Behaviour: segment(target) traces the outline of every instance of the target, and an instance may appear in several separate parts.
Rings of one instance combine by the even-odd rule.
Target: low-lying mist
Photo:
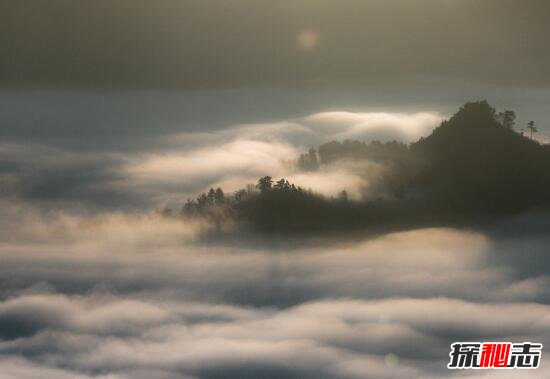
[[[256,181],[258,177],[265,175],[288,178],[297,184],[328,196],[334,196],[344,189],[358,199],[369,184],[357,169],[348,165],[333,165],[325,168],[319,173],[296,172],[291,162],[309,148],[334,139],[349,138],[413,141],[426,134],[441,121],[442,117],[436,113],[423,112],[406,114],[390,113],[322,112],[305,117],[268,123],[238,125],[205,132],[188,132],[160,134],[150,139],[150,144],[131,151],[115,151],[98,154],[89,151],[38,144],[23,144],[16,142],[0,144],[0,196],[13,196],[47,206],[62,207],[85,207],[90,210],[97,209],[147,210],[178,204],[211,187],[222,187],[229,193]],[[128,134],[129,144],[134,136]]]
[[[167,217],[161,210],[168,206],[179,212],[186,199],[214,187],[223,187],[228,195],[265,175],[282,178],[307,189],[301,193],[321,201],[342,202],[348,210],[384,195],[388,188],[397,188],[410,170],[406,160],[385,161],[385,151],[410,151],[406,144],[368,145],[377,152],[377,159],[330,159],[310,170],[304,152],[332,140],[350,139],[412,142],[427,134],[443,119],[439,114],[423,112],[410,114],[330,112],[276,122],[242,125],[206,132],[165,133],[138,149],[97,154],[59,146],[1,143],[0,149],[0,379],[33,377],[123,379],[148,378],[230,379],[263,378],[360,379],[438,378],[451,375],[472,378],[498,377],[490,372],[457,373],[446,370],[450,345],[454,341],[532,341],[550,344],[550,282],[547,253],[550,243],[547,227],[550,216],[543,208],[504,216],[480,226],[474,218],[460,228],[442,227],[438,220],[387,230],[356,229],[311,235],[255,234],[228,222],[216,227],[202,217]],[[545,378],[550,373],[544,364],[537,370],[514,372],[513,378]],[[424,205],[413,196],[409,200],[411,214]],[[345,148],[366,146],[351,141]],[[343,148],[335,142],[328,150]]]
[[[523,215],[484,232],[441,228],[419,229],[345,241],[320,238],[296,247],[291,241],[263,239],[236,244],[204,243],[202,225],[154,215],[115,212],[96,214],[36,209],[28,204],[1,203],[0,266],[0,352],[3,378],[35,377],[56,378],[346,378],[437,378],[446,374],[449,344],[456,340],[498,340],[550,342],[550,296],[548,272],[519,261],[543,254],[550,245],[549,236],[534,232],[509,238],[509,230],[548,221],[548,214]],[[515,374],[514,378],[542,378],[549,373],[543,365],[538,371]],[[514,254],[520,245],[525,255]],[[490,374],[480,373],[476,377],[491,378]]]

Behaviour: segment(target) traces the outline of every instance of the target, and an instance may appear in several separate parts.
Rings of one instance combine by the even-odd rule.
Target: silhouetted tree
[[[211,206],[212,205],[215,203],[216,191],[215,192],[214,188],[210,188],[207,195],[208,202]]]
[[[407,161],[410,157],[407,145],[395,141],[384,143],[377,141],[373,141],[368,144],[364,142],[352,140],[346,140],[342,142],[333,141],[322,145],[318,148],[320,164],[329,164],[339,160],[360,160],[362,159],[379,162],[386,162],[398,160]]]
[[[314,148],[310,148],[308,152],[308,153],[300,155],[297,165],[299,169],[306,171],[312,171],[317,170],[319,166],[319,162],[318,162],[316,150]]]
[[[530,137],[532,140],[533,136],[533,132],[534,133],[538,132],[538,130],[535,126],[535,122],[531,120],[531,121],[528,122],[527,127],[530,131]]]
[[[289,182],[283,178],[276,182],[276,183],[274,187],[275,190],[284,191],[289,191],[291,187]]]
[[[197,198],[197,207],[199,211],[202,210],[206,209],[210,204],[209,198],[208,198],[207,194],[203,193],[201,193]]]
[[[234,195],[234,198],[236,202],[240,202],[244,200],[247,197],[248,193],[245,189],[241,189],[237,191],[236,191]]]
[[[497,120],[505,127],[512,130],[515,124],[516,115],[514,111],[508,110],[503,111],[505,112],[500,112],[497,116]]]
[[[273,181],[271,176],[264,176],[258,180],[258,182],[256,186],[260,191],[261,193],[265,193],[271,190],[272,188]]]
[[[215,203],[216,205],[220,205],[224,203],[225,202],[225,198],[223,190],[219,187],[218,187],[215,192],[214,197]]]
[[[183,214],[186,215],[192,215],[196,213],[197,203],[193,200],[189,198],[188,198],[182,209]]]

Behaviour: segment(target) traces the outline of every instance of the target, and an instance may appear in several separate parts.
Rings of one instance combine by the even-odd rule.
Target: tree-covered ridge
[[[396,142],[332,141],[301,155],[296,162],[297,169],[308,171],[314,170],[343,161],[369,161],[379,163],[385,167],[385,174],[379,177],[379,188],[383,188],[387,197],[366,196],[361,200],[349,200],[345,191],[338,197],[325,197],[290,183],[284,178],[275,181],[269,176],[261,177],[257,183],[227,196],[221,188],[209,190],[183,205],[181,213],[184,217],[204,217],[218,224],[228,219],[256,230],[271,232],[305,232],[348,230],[365,227],[413,226],[462,221],[474,215],[493,216],[518,212],[533,208],[550,206],[550,147],[537,142],[525,134],[514,131],[515,115],[510,111],[498,113],[485,101],[466,104],[454,115],[433,131],[431,135],[409,146]]]
[[[460,209],[479,209],[490,212],[518,212],[532,207],[549,205],[550,196],[550,146],[541,144],[530,137],[516,132],[502,122],[502,118],[486,101],[466,103],[450,120],[445,121],[426,138],[421,139],[410,146],[411,152],[429,161],[429,167],[421,172],[416,181],[416,186],[424,188],[438,188],[436,195],[449,202]],[[535,124],[531,121],[528,126]]]
[[[339,229],[364,224],[368,216],[365,210],[366,203],[362,202],[349,200],[344,190],[338,197],[325,197],[295,185],[283,178],[276,181],[270,176],[259,178],[256,185],[250,185],[229,195],[224,195],[221,189],[211,189],[206,193],[201,194],[195,199],[188,199],[181,209],[181,216],[186,217],[199,217],[213,222],[218,226],[227,221],[236,221],[253,229],[261,231],[286,232],[299,232],[321,230],[328,228]],[[338,222],[339,226],[335,227],[334,222]],[[216,194],[219,194],[216,201]]]
[[[327,165],[335,163],[342,160],[368,160],[381,163],[393,163],[397,161],[410,159],[409,149],[406,144],[394,141],[384,143],[375,140],[368,143],[361,141],[348,139],[343,141],[333,141],[320,145],[318,149],[310,148],[308,152],[300,155],[296,163],[297,168],[301,170],[308,171],[316,170],[323,165]]]

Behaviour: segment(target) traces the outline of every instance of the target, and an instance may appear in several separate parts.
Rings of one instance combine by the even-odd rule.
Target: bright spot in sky
[[[385,365],[391,368],[394,368],[398,366],[399,364],[399,360],[397,355],[390,353],[391,354],[387,354],[384,358]]]
[[[297,36],[297,44],[298,48],[304,51],[309,51],[313,50],[318,46],[319,42],[319,34],[317,31],[310,29],[305,29],[300,32]]]

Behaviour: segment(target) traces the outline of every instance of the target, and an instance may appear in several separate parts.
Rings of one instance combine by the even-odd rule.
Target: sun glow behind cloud
[[[317,30],[311,29],[304,29],[297,34],[296,41],[297,46],[300,50],[308,52],[309,51],[315,50],[318,46],[320,42],[320,34]]]

